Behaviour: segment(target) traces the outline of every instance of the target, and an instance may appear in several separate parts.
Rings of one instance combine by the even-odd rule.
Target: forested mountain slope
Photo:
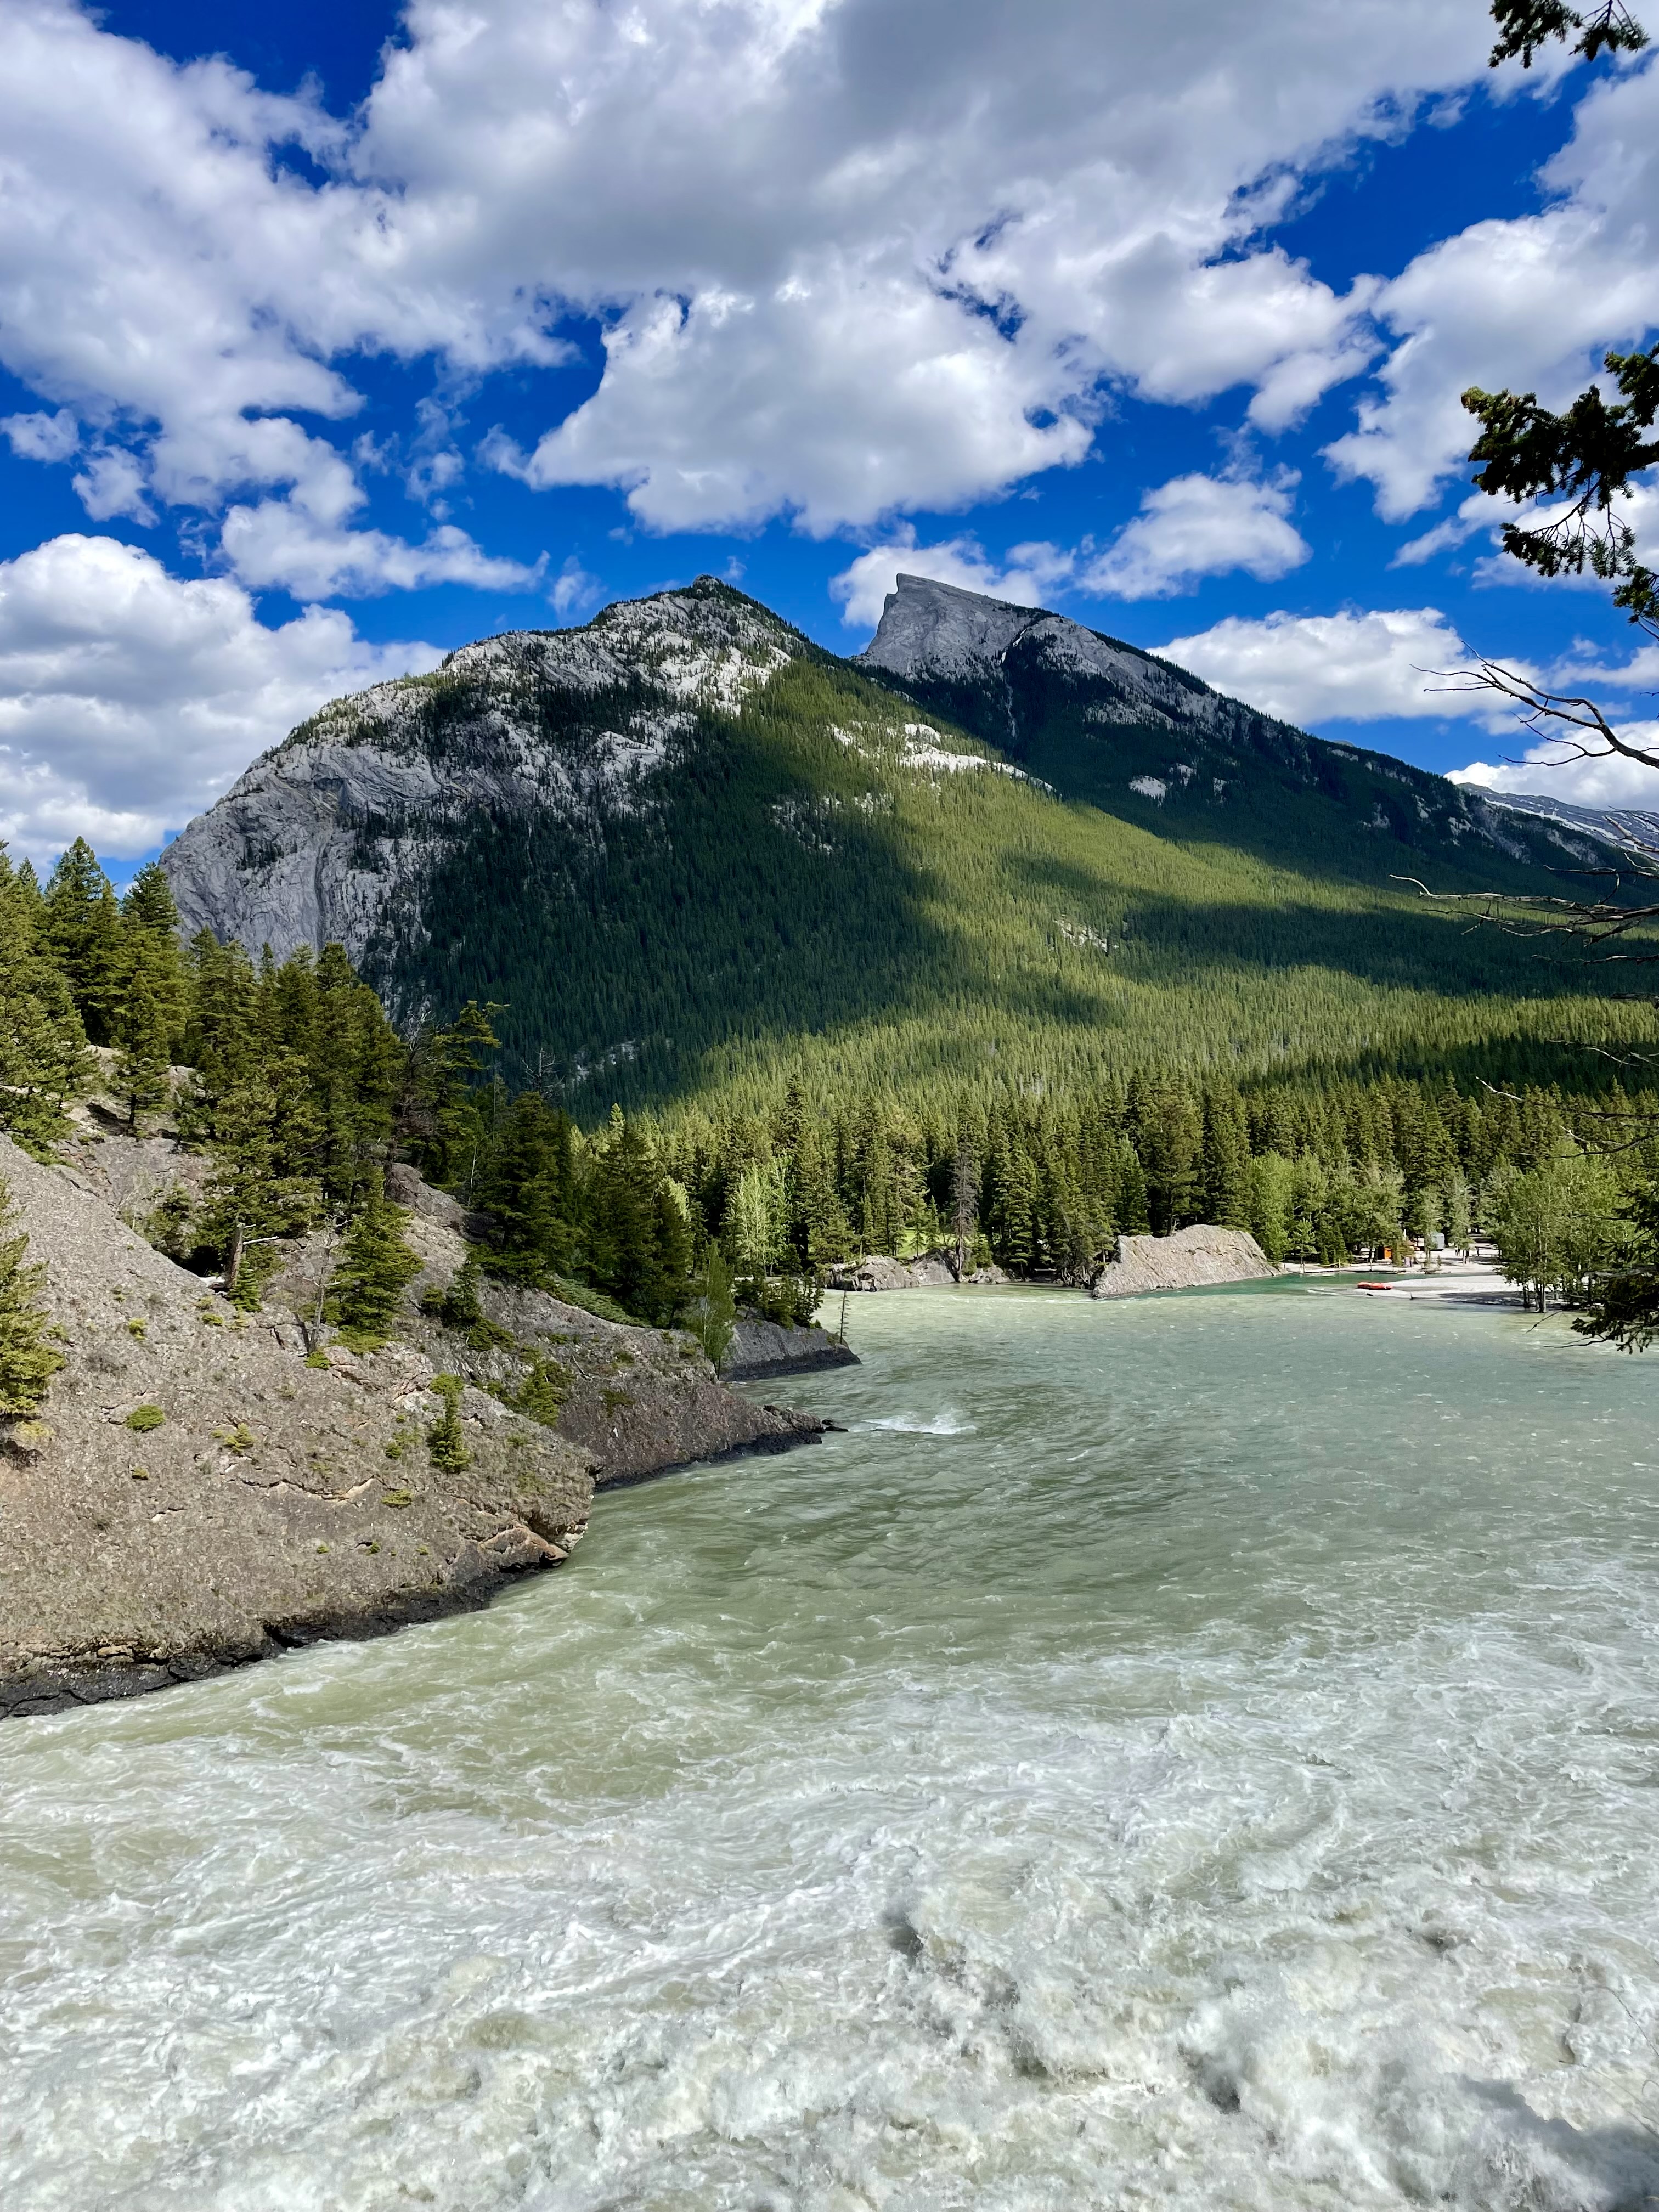
[[[1495,1066],[1547,1077],[1553,1040],[1606,1018],[1583,1007],[1583,973],[1425,902],[1391,877],[1423,875],[1438,888],[1538,884],[1540,864],[1577,865],[1598,849],[1557,825],[1496,811],[1437,778],[1273,725],[1179,672],[1063,621],[906,580],[862,662],[830,656],[755,602],[707,577],[688,588],[611,607],[582,629],[503,635],[458,651],[434,675],[386,684],[327,708],[256,765],[163,856],[186,926],[277,951],[340,939],[402,1022],[447,1014],[467,998],[501,1002],[511,1079],[531,1077],[581,1111],[702,1095],[736,1079],[770,1090],[785,1064],[802,1062],[827,1091],[882,1083],[1085,1079],[1106,1068]],[[974,651],[945,653],[965,614]]]
[[[1073,799],[1086,800],[1163,835],[1219,843],[1322,873],[1372,884],[1393,872],[1419,872],[1398,848],[1489,882],[1511,879],[1501,863],[1574,865],[1590,852],[1574,835],[1601,825],[1559,817],[1574,845],[1571,857],[1533,824],[1436,775],[1376,751],[1317,738],[1220,694],[1176,665],[1046,611],[1018,607],[922,578],[900,575],[873,641],[855,663],[927,711],[951,717]]]

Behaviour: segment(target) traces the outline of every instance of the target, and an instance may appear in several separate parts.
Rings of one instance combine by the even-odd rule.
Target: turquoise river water
[[[1659,2202],[1659,1355],[1630,1360],[1520,1316],[1364,1301],[1334,1284],[1290,1283],[1105,1305],[1042,1291],[917,1292],[854,1301],[849,1328],[866,1364],[787,1386],[848,1431],[786,1457],[717,1464],[602,1499],[577,1559],[478,1616],[282,1660],[185,1691],[0,1729],[0,2206],[7,2212],[1048,2212],[1090,2206],[1601,2212]]]

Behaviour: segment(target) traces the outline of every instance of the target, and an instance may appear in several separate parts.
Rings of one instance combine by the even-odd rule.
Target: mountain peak
[[[855,663],[898,683],[911,696],[959,720],[991,741],[1019,752],[1023,745],[1021,695],[1031,684],[1105,686],[1095,702],[1097,718],[1166,727],[1211,725],[1222,702],[1202,681],[1172,665],[1052,611],[1000,600],[928,578],[902,573],[886,599],[876,635]]]
[[[997,660],[1011,643],[1036,622],[1064,620],[1044,611],[1006,602],[927,577],[901,572],[885,601],[876,635],[858,661],[904,677],[975,673]]]
[[[642,677],[685,701],[708,696],[711,702],[733,708],[745,690],[794,657],[802,646],[799,634],[769,609],[711,575],[701,575],[691,584],[609,605],[585,624],[566,629],[507,632],[459,648],[446,658],[441,673],[458,678],[484,676],[502,663],[526,663],[553,681],[580,690],[597,690]]]

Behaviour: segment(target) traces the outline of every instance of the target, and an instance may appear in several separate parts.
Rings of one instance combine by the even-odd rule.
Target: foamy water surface
[[[702,1469],[603,1499],[577,1559],[480,1616],[293,1657],[166,1696],[0,1729],[0,2204],[8,2212],[439,2212],[1133,2207],[1600,2212],[1659,2202],[1659,1355],[1631,1361],[1517,1316],[1386,1306],[1289,1284],[1107,1305],[1042,1292],[915,1292],[854,1301],[849,1322],[864,1367],[801,1380],[788,1395],[848,1425],[816,1449]]]

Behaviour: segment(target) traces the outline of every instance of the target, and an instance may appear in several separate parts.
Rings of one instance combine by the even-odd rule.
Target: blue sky
[[[82,830],[114,860],[136,862],[320,700],[502,628],[547,626],[706,571],[728,576],[836,650],[857,649],[899,567],[1057,607],[1303,723],[1444,770],[1525,749],[1419,672],[1480,653],[1551,673],[1588,666],[1638,723],[1651,717],[1659,669],[1592,591],[1540,589],[1493,552],[1492,503],[1470,501],[1457,392],[1470,380],[1566,397],[1612,345],[1640,342],[1659,322],[1659,261],[1650,241],[1656,65],[1489,73],[1485,15],[1442,0],[1195,0],[1176,27],[1121,0],[1016,12],[990,0],[578,0],[261,9],[122,0],[93,15],[53,0],[0,0],[9,64],[0,123],[19,183],[0,208],[0,833],[40,858]],[[1548,783],[1566,796],[1636,797],[1605,769]]]

